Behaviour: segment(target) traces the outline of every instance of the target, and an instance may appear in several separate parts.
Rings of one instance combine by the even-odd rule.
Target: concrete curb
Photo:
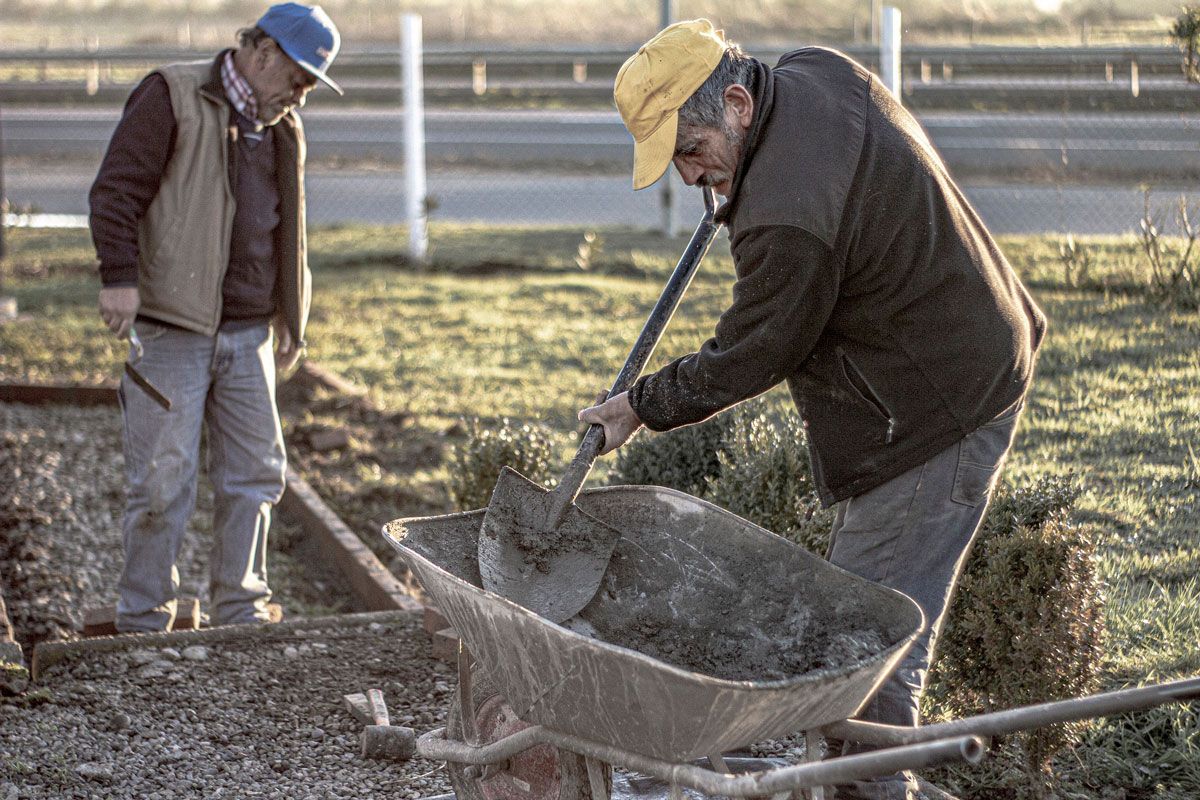
[[[278,507],[281,513],[299,522],[308,534],[316,537],[322,549],[331,556],[356,596],[369,611],[393,611],[416,612],[422,609],[421,603],[410,596],[404,586],[382,563],[362,541],[321,499],[315,491],[289,467],[286,478],[287,488]],[[18,402],[36,404],[96,405],[116,405],[117,389],[105,387],[66,385],[39,385],[0,383],[0,402]],[[349,391],[350,385],[325,370],[313,367],[324,381],[332,381]]]
[[[233,625],[202,629],[157,633],[123,634],[64,642],[43,642],[36,645],[33,652],[31,674],[35,681],[50,666],[81,654],[102,653],[135,648],[153,648],[177,645],[211,644],[216,642],[256,640],[264,642],[294,639],[308,631],[410,620],[413,612],[408,610],[335,615],[314,618],[287,620],[273,624]]]

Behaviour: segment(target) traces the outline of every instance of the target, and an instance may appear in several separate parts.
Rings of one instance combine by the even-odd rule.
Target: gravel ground
[[[441,725],[456,682],[452,667],[429,656],[430,643],[416,615],[387,612],[246,628],[213,629],[202,634],[230,633],[231,638],[198,642],[196,634],[176,633],[150,647],[130,636],[126,649],[101,653],[81,651],[43,671],[37,688],[18,698],[0,699],[0,800],[35,798],[286,798],[290,800],[345,798],[418,798],[450,791],[443,765],[417,758],[403,764],[364,760],[359,755],[361,727],[342,705],[342,694],[381,688],[394,723],[415,728],[419,734]]]
[[[73,639],[82,626],[82,609],[115,604],[116,586],[122,566],[121,525],[124,503],[124,471],[120,414],[115,408],[83,408],[0,403],[0,583],[19,641],[26,647],[42,640]],[[353,600],[336,575],[320,568],[320,559],[313,559],[299,527],[278,519],[273,527],[268,567],[273,590],[286,615],[314,615],[355,609]],[[180,597],[200,597],[203,607],[208,595],[208,557],[212,496],[208,482],[202,478],[197,505],[179,556]]]

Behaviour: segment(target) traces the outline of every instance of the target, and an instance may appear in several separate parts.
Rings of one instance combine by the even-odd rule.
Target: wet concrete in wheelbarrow
[[[765,624],[746,620],[736,607],[718,617],[721,623],[714,628],[709,621],[702,626],[678,619],[670,626],[650,617],[642,618],[635,627],[613,632],[606,639],[612,643],[637,651],[680,668],[727,680],[744,681],[768,681],[785,679],[820,670],[836,670],[859,663],[885,651],[889,645],[877,630],[850,628],[835,631],[812,623],[813,615],[807,607],[788,607]]]

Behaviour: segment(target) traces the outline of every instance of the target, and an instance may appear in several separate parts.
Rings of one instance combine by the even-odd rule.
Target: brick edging
[[[205,629],[133,634],[122,634],[67,641],[43,642],[37,644],[33,651],[31,673],[34,680],[47,668],[76,654],[110,652],[118,650],[142,647],[154,648],[175,645],[184,646],[225,641],[259,640],[268,641],[294,638],[304,631],[388,622],[411,619],[412,610],[405,609],[286,620],[273,624],[254,624],[221,626]]]
[[[0,402],[15,402],[40,405],[49,404],[61,404],[79,406],[117,405],[118,401],[117,387],[113,386],[105,386],[66,384],[22,384],[4,382],[0,384]]]

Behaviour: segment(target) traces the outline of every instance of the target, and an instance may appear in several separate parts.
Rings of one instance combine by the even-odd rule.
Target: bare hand
[[[598,405],[581,410],[578,415],[579,420],[591,424],[599,424],[603,426],[605,438],[604,448],[598,453],[602,455],[614,451],[630,439],[643,424],[634,411],[629,401],[628,392],[622,392],[603,402]]]
[[[106,287],[101,289],[99,295],[99,313],[106,326],[121,339],[127,337],[135,319],[138,310],[140,306],[140,295],[137,287]]]
[[[297,346],[285,322],[281,318],[277,318],[271,323],[276,338],[275,357],[276,369],[281,372],[285,372],[289,370],[296,364],[300,357],[302,349]]]

